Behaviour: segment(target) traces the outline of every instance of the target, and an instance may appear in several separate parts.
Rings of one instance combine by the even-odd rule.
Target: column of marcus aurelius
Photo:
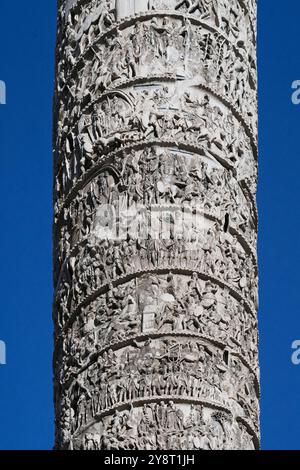
[[[259,387],[257,347],[257,271],[256,250],[257,216],[255,199],[257,168],[256,42],[256,1],[250,0],[60,0],[59,5],[54,123],[55,218],[54,225],[54,279],[56,447],[60,449],[159,449],[163,450],[230,449],[254,449],[259,447]]]

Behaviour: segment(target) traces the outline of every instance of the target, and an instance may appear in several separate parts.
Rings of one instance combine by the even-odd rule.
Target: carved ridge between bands
[[[93,355],[93,359],[83,366],[78,372],[73,374],[73,377],[76,377],[93,365],[97,358],[101,356],[106,352],[111,349],[114,351],[120,350],[130,345],[136,341],[138,342],[149,339],[157,339],[169,337],[184,338],[194,338],[214,345],[224,350],[228,349],[232,355],[238,357],[245,366],[254,374],[255,378],[256,391],[260,396],[260,386],[256,370],[253,367],[249,361],[239,352],[233,349],[223,342],[216,338],[203,334],[181,330],[183,331],[161,332],[163,333],[155,332],[142,333],[138,335],[133,335],[122,341],[118,341],[114,343],[110,343]],[[53,361],[55,361],[57,354],[58,354],[60,345],[56,344]],[[61,389],[69,388],[65,384]]]
[[[199,89],[209,93],[216,98],[230,110],[235,118],[241,123],[245,130],[246,134],[250,140],[254,158],[257,159],[258,151],[257,144],[257,140],[250,126],[239,111],[237,107],[230,102],[227,98],[216,91],[210,86],[203,83],[196,83],[193,85],[199,88]],[[142,77],[136,77],[133,79],[125,80],[115,86],[108,88],[99,96],[94,100],[90,102],[81,110],[81,114],[97,103],[102,101],[106,96],[108,94],[123,88],[125,86],[142,83],[150,83],[155,80],[168,81],[172,81],[176,82],[181,81],[185,81],[185,79],[178,80],[175,76],[171,77],[168,75],[152,75],[154,76]],[[77,121],[70,127],[69,131],[73,130],[76,127]],[[191,82],[198,79],[196,76],[192,79],[186,79]],[[59,173],[60,169],[57,170]]]
[[[61,227],[61,222],[59,222],[62,216],[64,209],[69,206],[69,205],[76,196],[80,190],[84,188],[93,178],[97,176],[102,167],[108,162],[112,161],[121,153],[125,151],[138,150],[147,147],[156,146],[165,147],[172,146],[181,150],[190,151],[202,157],[208,151],[202,147],[184,143],[174,142],[174,140],[151,139],[146,141],[141,140],[112,151],[105,152],[98,157],[97,160],[93,160],[93,166],[84,173],[81,176],[67,194],[63,201],[63,202],[57,215],[56,214],[57,220],[54,229],[56,233]],[[226,160],[217,155],[212,152],[209,153],[226,169],[232,169],[235,167]],[[257,213],[256,204],[252,197],[253,206],[252,208],[257,221]],[[246,182],[243,183],[249,194],[252,194],[250,189],[248,187]]]
[[[258,269],[256,252],[241,233],[233,226],[229,226],[228,230],[231,234],[236,236],[241,245],[244,249],[246,253],[250,255],[253,259],[254,267],[257,273]],[[55,294],[57,291],[57,289],[60,283],[60,278],[64,268],[69,258],[77,253],[79,247],[85,242],[89,239],[89,235],[88,235],[82,239],[77,243],[67,252],[63,262],[61,265],[60,274],[59,273],[57,284],[55,290]],[[198,214],[199,213],[208,219],[213,221],[222,222],[219,218],[210,213],[201,210],[197,210]],[[161,207],[164,207],[164,205],[157,205]]]
[[[227,413],[232,417],[238,421],[239,420],[246,424],[247,428],[250,430],[252,435],[255,440],[256,446],[259,447],[259,441],[257,435],[257,431],[251,425],[248,421],[239,416],[234,417],[232,412],[229,407],[219,404],[209,400],[198,399],[189,397],[185,398],[178,396],[161,395],[156,397],[155,396],[147,398],[133,400],[129,403],[127,402],[121,403],[117,405],[107,409],[95,416],[93,420],[80,429],[80,433],[74,432],[73,438],[79,436],[87,430],[94,424],[100,421],[104,417],[113,414],[115,410],[121,411],[125,410],[129,406],[135,407],[139,407],[147,403],[158,403],[162,401],[171,401],[177,404],[190,404],[201,405]]]
[[[68,329],[70,325],[72,325],[81,309],[87,305],[88,305],[100,295],[106,293],[111,287],[115,287],[137,278],[145,274],[168,274],[170,271],[174,274],[191,275],[195,272],[198,274],[199,278],[205,281],[210,281],[215,283],[221,287],[227,288],[232,296],[239,301],[243,301],[246,310],[256,319],[256,312],[252,308],[248,302],[232,285],[228,284],[220,279],[196,270],[192,270],[169,266],[168,267],[137,271],[134,273],[127,274],[119,277],[103,285],[81,301],[75,308],[69,319],[65,324],[60,333],[56,339],[57,342],[61,339],[62,333]],[[58,300],[56,295],[54,298],[54,303]]]
[[[104,32],[90,45],[87,48],[82,55],[79,56],[76,62],[72,67],[72,70],[66,78],[66,82],[68,81],[78,68],[80,64],[88,54],[93,48],[97,44],[103,41],[106,36],[114,35],[115,30],[119,29],[124,30],[133,25],[138,21],[150,19],[154,17],[170,17],[182,20],[186,18],[196,25],[201,26],[206,29],[219,35],[228,43],[232,45],[232,48],[237,56],[243,58],[239,52],[237,48],[219,29],[212,26],[202,21],[198,20],[194,15],[188,15],[162,10],[160,11],[146,12],[128,17],[125,18],[121,21],[116,23]]]

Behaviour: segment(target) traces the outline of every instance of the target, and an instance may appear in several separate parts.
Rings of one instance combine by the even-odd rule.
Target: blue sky
[[[0,449],[51,449],[53,444],[52,369],[52,324],[51,313],[52,291],[51,254],[52,192],[51,113],[53,84],[56,7],[55,0],[8,1],[2,0],[0,8],[0,80],[5,80],[7,87],[7,106],[0,106],[0,186],[1,216],[0,245],[2,249],[0,268],[1,293],[0,338],[7,343],[7,366],[0,366]],[[300,368],[291,364],[291,343],[300,337],[300,238],[299,177],[300,173],[299,136],[300,106],[294,106],[291,101],[291,83],[300,78],[300,56],[298,49],[300,29],[299,20],[300,0],[288,0],[284,3],[259,0],[259,37],[260,174],[258,199],[260,218],[259,253],[260,263],[260,348],[262,399],[261,403],[262,445],[264,449],[300,449],[300,437],[298,424],[300,417],[299,393],[300,385]]]

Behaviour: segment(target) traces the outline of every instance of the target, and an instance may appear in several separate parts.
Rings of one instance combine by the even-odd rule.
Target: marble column
[[[256,185],[257,181],[257,83],[256,60],[256,2],[252,0],[61,0],[59,4],[54,111],[54,305],[55,342],[54,349],[56,443],[58,449],[230,450],[259,448],[259,383],[257,314],[258,298]]]

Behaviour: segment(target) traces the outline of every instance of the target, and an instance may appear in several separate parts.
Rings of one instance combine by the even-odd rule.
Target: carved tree
[[[56,447],[62,449],[253,449],[259,447],[259,386],[257,348],[257,272],[256,249],[257,219],[256,203],[257,149],[256,64],[256,2],[252,0],[61,0],[59,4],[56,83],[54,111],[54,282]]]

